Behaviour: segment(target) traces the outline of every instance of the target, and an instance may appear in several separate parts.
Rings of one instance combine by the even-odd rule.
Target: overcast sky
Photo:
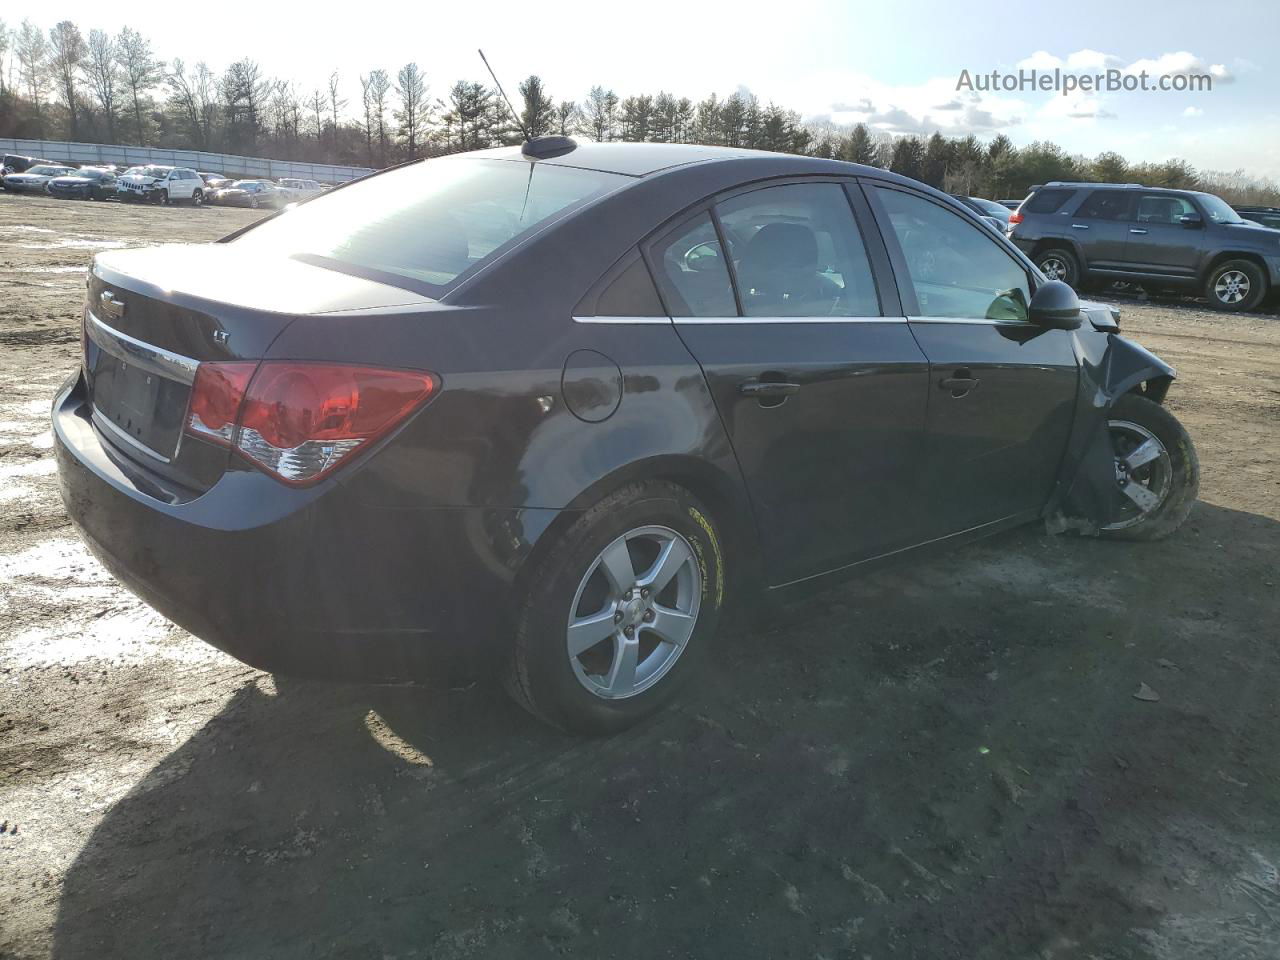
[[[1136,161],[1182,156],[1200,168],[1247,171],[1280,179],[1280,85],[1276,77],[1280,39],[1280,3],[1275,0],[1175,0],[1166,3],[1083,0],[1065,4],[941,0],[867,4],[816,0],[716,3],[658,0],[637,4],[597,2],[322,2],[197,5],[198,19],[173,4],[115,4],[71,0],[57,5],[57,17],[113,31],[128,22],[150,37],[158,56],[208,62],[217,71],[241,56],[256,58],[271,75],[293,79],[306,91],[339,69],[351,104],[359,102],[358,74],[378,65],[392,72],[410,59],[419,63],[437,97],[456,79],[487,79],[475,50],[482,45],[511,95],[519,78],[538,72],[556,98],[581,99],[594,83],[625,95],[663,89],[695,99],[741,88],[812,117],[865,122],[891,132],[1006,134],[1019,144],[1046,137],[1088,156],[1111,148]],[[1092,73],[1095,67],[1162,72],[1207,71],[1216,77],[1212,92],[1160,92],[1065,96],[1045,92],[969,93],[955,90],[962,69],[975,74],[1057,64]],[[5,10],[11,27],[32,7]]]

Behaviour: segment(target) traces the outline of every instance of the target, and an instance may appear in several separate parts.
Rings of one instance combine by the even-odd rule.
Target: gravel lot
[[[1193,306],[1122,301],[1124,329],[1180,368],[1169,404],[1189,427],[1203,462],[1202,500],[1179,535],[1159,545],[1115,544],[1024,529],[923,564],[877,573],[788,609],[778,624],[744,623],[722,635],[720,665],[701,692],[642,728],[606,742],[565,739],[534,724],[495,689],[380,689],[280,681],[235,662],[172,626],[113,583],[75,538],[57,496],[46,413],[55,388],[75,365],[84,266],[96,249],[217,238],[257,216],[249,211],[131,207],[0,195],[0,813],[0,957],[224,958],[791,957],[820,958],[1123,958],[1273,960],[1280,951],[1280,321],[1274,316],[1217,315]],[[1160,694],[1157,703],[1133,697],[1142,682]]]

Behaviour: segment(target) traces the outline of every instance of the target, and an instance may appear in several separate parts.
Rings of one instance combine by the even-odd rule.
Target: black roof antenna
[[[522,147],[522,154],[531,159],[546,159],[563,155],[575,149],[577,145],[573,139],[565,136],[547,136],[532,138],[518,115],[497,78],[482,49],[477,50],[493,80],[498,91],[508,108],[525,141]]]

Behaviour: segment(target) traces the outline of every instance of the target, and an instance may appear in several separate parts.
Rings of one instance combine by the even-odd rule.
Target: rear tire
[[[561,729],[592,735],[612,734],[634,724],[662,707],[691,676],[708,652],[724,601],[724,571],[720,537],[710,515],[687,490],[669,482],[651,481],[632,484],[614,493],[579,517],[539,562],[521,605],[507,675],[507,691],[532,714]]]
[[[1108,416],[1117,465],[1117,482],[1122,490],[1120,515],[1099,532],[1106,538],[1148,541],[1165,538],[1178,529],[1189,515],[1198,493],[1199,475],[1198,457],[1190,437],[1178,419],[1165,408],[1152,400],[1130,393],[1115,401]]]
[[[1246,260],[1232,260],[1219,265],[1212,270],[1206,281],[1204,292],[1211,308],[1223,311],[1253,311],[1267,295],[1266,281],[1261,269],[1255,264]]]
[[[1073,253],[1065,248],[1057,247],[1042,251],[1035,259],[1035,264],[1049,280],[1060,280],[1079,290],[1082,276],[1079,262]]]
[[[197,189],[193,194],[191,200],[193,206],[198,207],[203,204],[204,199],[202,190]]]

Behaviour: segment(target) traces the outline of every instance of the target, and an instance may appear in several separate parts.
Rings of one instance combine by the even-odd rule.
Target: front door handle
[[[950,392],[953,398],[960,398],[965,396],[977,387],[981,381],[977,378],[973,378],[969,370],[963,368],[956,371],[953,376],[943,378],[939,382],[939,388]]]
[[[800,388],[800,384],[790,382],[749,380],[740,384],[739,391],[742,395],[764,398],[787,397],[797,392]]]
[[[1088,224],[1078,224],[1074,223],[1070,225],[1074,229],[1079,229],[1086,230],[1090,228]]]
[[[1130,228],[1129,233],[1142,235],[1148,233],[1147,229]]]

